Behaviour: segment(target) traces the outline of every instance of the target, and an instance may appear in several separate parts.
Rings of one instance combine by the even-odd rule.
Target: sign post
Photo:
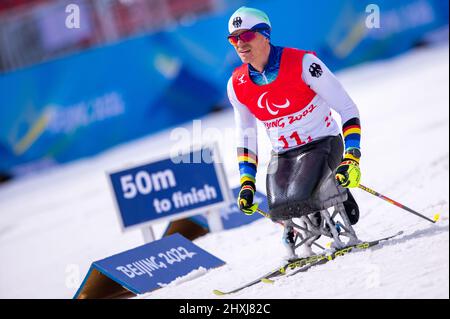
[[[143,237],[145,243],[149,243],[155,240],[156,238],[154,234],[154,233],[153,229],[151,225],[144,227],[141,229]]]

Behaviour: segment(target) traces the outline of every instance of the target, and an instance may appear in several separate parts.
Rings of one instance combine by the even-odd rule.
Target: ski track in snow
[[[449,98],[448,45],[421,49],[390,60],[358,66],[337,74],[344,86],[360,108],[362,127],[362,183],[430,217],[439,212],[443,219],[434,225],[360,190],[352,191],[361,208],[361,218],[355,228],[361,239],[371,240],[405,230],[403,235],[370,250],[350,254],[290,278],[283,278],[273,284],[260,284],[226,297],[239,299],[252,298],[449,298],[449,113],[448,104]],[[95,157],[84,159],[0,186],[0,298],[69,298],[73,296],[92,262],[143,244],[140,231],[121,233],[105,175],[107,171],[143,162],[169,152],[166,145],[171,145],[170,130],[111,149]],[[280,264],[284,253],[281,241],[282,227],[267,220],[260,220],[250,225],[204,236],[193,242],[227,262],[224,266],[207,272],[194,279],[167,286],[138,298],[221,298],[212,294],[213,289],[229,290],[255,278]],[[231,132],[219,143],[231,187],[237,185],[239,178],[235,156],[232,110],[204,117],[201,124],[203,130],[218,128]],[[261,125],[257,189],[265,190],[265,171],[269,159],[270,145]],[[162,234],[166,224],[156,225],[156,234]],[[209,140],[214,134],[205,134],[203,141]],[[192,123],[183,126],[192,131]],[[318,241],[324,245],[327,241],[322,238]]]

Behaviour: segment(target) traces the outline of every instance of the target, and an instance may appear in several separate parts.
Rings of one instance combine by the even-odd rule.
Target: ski
[[[366,249],[376,245],[383,241],[391,239],[402,234],[403,230],[397,233],[397,234],[368,242],[364,242],[337,250],[330,254],[320,254],[304,258],[300,258],[292,261],[282,266],[275,269],[264,275],[259,277],[252,281],[229,291],[222,291],[217,289],[213,290],[213,294],[220,296],[232,294],[262,282],[267,283],[273,283],[274,281],[272,278],[284,276],[284,275],[291,276],[299,272],[303,272],[312,267],[313,266],[332,260],[337,257],[345,254],[356,248],[359,249]],[[293,273],[288,271],[296,269]]]
[[[355,249],[359,251],[367,249],[377,245],[382,242],[387,241],[404,233],[401,231],[396,234],[373,241],[363,242],[355,245],[351,245],[337,250],[330,254],[322,254],[313,256],[305,260],[296,263],[295,270],[287,275],[286,277],[289,277],[301,272],[305,272],[312,267],[318,265],[324,264],[337,258],[351,252]],[[265,283],[274,283],[275,280],[268,278],[263,278],[261,281]]]
[[[300,262],[304,259],[309,259],[307,258],[299,258],[285,264],[285,265],[278,267],[275,269],[264,275],[259,277],[252,281],[244,284],[234,289],[229,291],[225,291],[225,292],[217,289],[213,290],[213,293],[219,296],[226,295],[238,292],[239,291],[259,283],[263,280],[265,279],[270,280],[270,278],[273,278],[279,276],[285,275],[287,270],[290,269],[296,269],[295,265]]]

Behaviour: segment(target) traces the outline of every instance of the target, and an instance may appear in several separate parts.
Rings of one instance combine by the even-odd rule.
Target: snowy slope
[[[364,65],[337,74],[360,109],[363,131],[362,183],[429,216],[440,212],[444,220],[434,225],[359,190],[353,191],[361,209],[361,219],[355,228],[361,238],[370,240],[404,230],[405,234],[378,249],[351,254],[292,278],[281,279],[273,285],[260,284],[235,294],[230,298],[449,298],[449,230],[448,221],[449,199],[449,95],[448,46],[416,51],[389,61]],[[72,298],[91,262],[143,244],[139,230],[121,234],[105,176],[106,171],[145,161],[171,151],[165,146],[177,144],[169,130],[119,147],[93,158],[83,160],[0,186],[0,298]],[[266,220],[260,220],[250,225],[196,239],[196,244],[226,261],[226,265],[218,269],[191,275],[189,281],[183,280],[140,298],[218,298],[210,292],[214,289],[230,289],[269,270],[279,264],[284,252],[281,242],[281,227]],[[221,132],[221,148],[231,187],[238,184],[238,174],[233,141],[233,114],[231,110],[202,118],[203,141],[212,139]],[[260,164],[257,179],[257,189],[265,190],[265,173],[270,147],[262,129],[260,137]],[[184,126],[192,133],[192,122]],[[160,234],[165,225],[156,228]]]

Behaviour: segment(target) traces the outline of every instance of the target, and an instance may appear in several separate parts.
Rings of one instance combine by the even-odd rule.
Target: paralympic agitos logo
[[[272,115],[276,115],[279,113],[279,109],[284,109],[289,107],[290,106],[290,102],[286,97],[286,100],[284,104],[279,104],[271,103],[269,102],[267,96],[264,100],[265,95],[269,92],[265,91],[267,92],[262,93],[258,100],[257,104],[260,109],[266,108],[268,112]],[[276,109],[276,110],[273,109],[277,108]]]

